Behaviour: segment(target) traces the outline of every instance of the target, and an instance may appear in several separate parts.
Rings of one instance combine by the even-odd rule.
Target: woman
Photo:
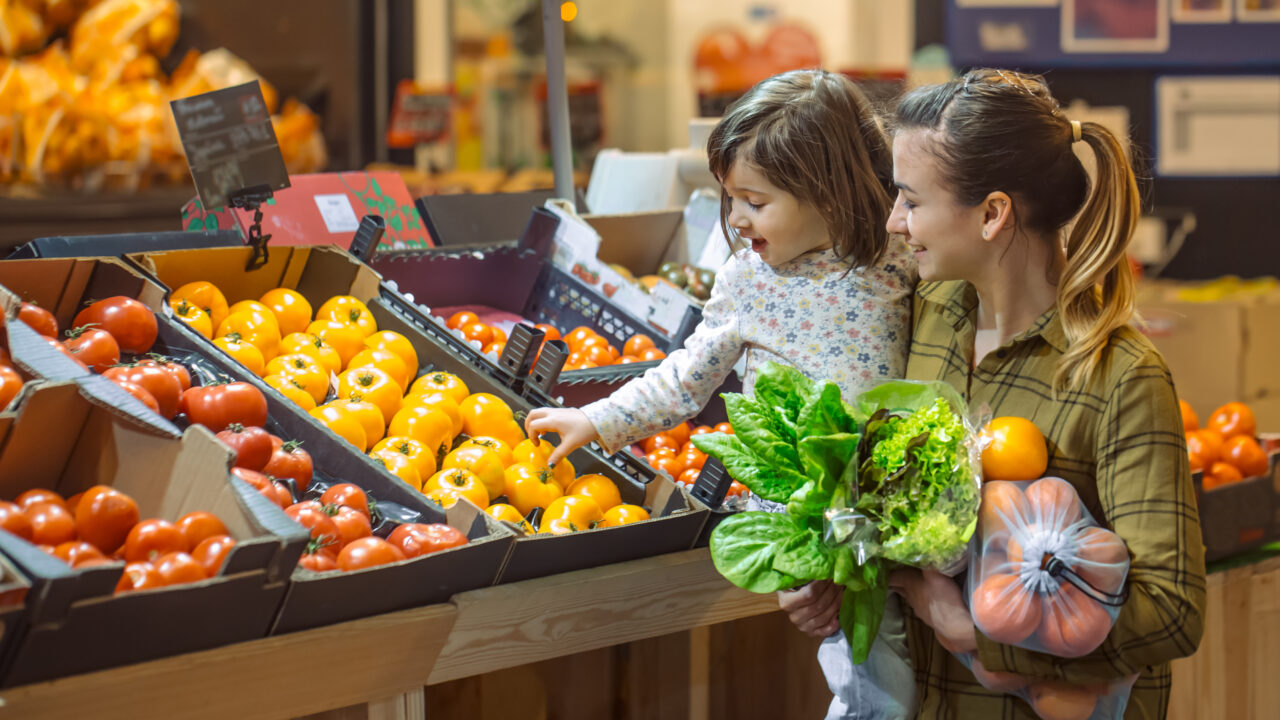
[[[899,194],[887,229],[903,235],[918,261],[920,276],[907,377],[922,380],[943,379],[961,391],[972,408],[988,405],[994,416],[1020,416],[1032,421],[1045,433],[1050,452],[1048,474],[1069,480],[1092,515],[1126,541],[1131,557],[1126,600],[1106,641],[1092,654],[1068,660],[996,643],[976,632],[957,581],[932,572],[896,570],[890,583],[909,605],[908,644],[916,672],[920,717],[1035,718],[1026,702],[985,689],[952,654],[972,652],[987,670],[1087,685],[1137,676],[1124,717],[1165,717],[1171,685],[1170,660],[1194,653],[1202,632],[1205,593],[1203,548],[1176,394],[1161,355],[1130,324],[1134,314],[1134,282],[1124,253],[1141,210],[1136,181],[1122,146],[1104,126],[1068,120],[1039,78],[1006,71],[975,70],[949,83],[917,89],[904,98],[895,114],[894,175]],[[816,593],[786,607],[801,629],[824,626],[837,610]],[[1092,152],[1098,170],[1092,184],[1073,150],[1082,141]]]

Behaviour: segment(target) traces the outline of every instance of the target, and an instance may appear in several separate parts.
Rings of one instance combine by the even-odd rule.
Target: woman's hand
[[[548,458],[549,465],[553,466],[559,461],[578,448],[598,439],[598,432],[585,413],[575,408],[536,408],[528,414],[525,421],[525,432],[537,444],[539,434],[553,432],[560,436],[560,443]]]
[[[976,632],[971,615],[964,603],[959,584],[954,580],[934,570],[921,570],[905,568],[893,571],[890,575],[889,582],[890,589],[900,594],[908,603],[917,617],[933,629],[941,645],[954,654],[973,652],[977,649]]]
[[[777,593],[780,608],[787,613],[790,619],[800,631],[813,637],[825,638],[839,629],[839,612],[844,588],[828,580],[812,581],[801,588],[781,591]]]

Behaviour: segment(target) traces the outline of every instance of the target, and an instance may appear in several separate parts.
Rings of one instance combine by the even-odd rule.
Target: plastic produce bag
[[[1123,588],[1129,565],[1128,548],[1119,536],[1096,523],[1069,482],[1053,476],[1030,482],[991,481],[983,485],[978,541],[973,547],[967,591],[974,622],[988,639],[1064,658],[1080,657],[1096,649],[1108,635],[1124,599]]]
[[[849,544],[860,563],[874,557],[922,568],[934,568],[954,577],[967,565],[967,550],[977,522],[981,465],[979,428],[983,424],[968,417],[964,401],[948,384],[892,381],[860,395],[856,401],[857,411],[867,417],[859,448],[857,482],[847,502],[826,512],[826,540],[832,544]]]
[[[1128,698],[1137,676],[1133,675],[1108,683],[1076,685],[1053,681],[1036,680],[1011,673],[987,671],[972,652],[956,656],[973,674],[986,689],[1017,696],[1027,702],[1041,719],[1048,720],[1110,720],[1123,717]]]

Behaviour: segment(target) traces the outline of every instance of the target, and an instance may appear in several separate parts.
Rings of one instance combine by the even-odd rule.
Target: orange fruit
[[[982,431],[989,443],[981,454],[984,480],[1033,481],[1043,476],[1048,464],[1048,451],[1044,437],[1035,424],[1024,418],[1006,416],[993,419]]]
[[[1239,402],[1229,402],[1215,410],[1206,424],[1206,428],[1217,431],[1225,438],[1229,438],[1239,435],[1254,437],[1256,433],[1256,421],[1254,415],[1248,406]]]
[[[1217,431],[1206,429],[1202,429],[1187,432],[1186,441],[1189,456],[1190,468],[1193,472],[1208,469],[1213,463],[1218,461],[1223,443],[1222,437]]]
[[[1221,461],[1229,464],[1238,469],[1243,477],[1254,477],[1266,474],[1269,466],[1268,456],[1251,436],[1237,435],[1225,440],[1219,454]]]
[[[1184,431],[1190,432],[1199,428],[1199,420],[1193,408],[1184,400],[1179,399],[1179,403],[1181,416],[1183,421]]]
[[[1244,475],[1234,466],[1224,462],[1215,462],[1204,474],[1202,481],[1202,486],[1205,491],[1209,491],[1219,487],[1241,481]]]
[[[644,334],[636,334],[631,337],[624,343],[623,354],[638,357],[643,350],[656,347],[652,338]]]

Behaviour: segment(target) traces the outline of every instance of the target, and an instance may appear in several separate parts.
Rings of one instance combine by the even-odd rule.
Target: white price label
[[[678,330],[687,310],[691,303],[686,295],[679,290],[663,282],[658,282],[650,294],[652,307],[649,317],[649,322],[669,336]]]
[[[359,221],[346,194],[336,194],[316,195],[314,198],[327,229],[330,233],[353,232],[359,229]]]

